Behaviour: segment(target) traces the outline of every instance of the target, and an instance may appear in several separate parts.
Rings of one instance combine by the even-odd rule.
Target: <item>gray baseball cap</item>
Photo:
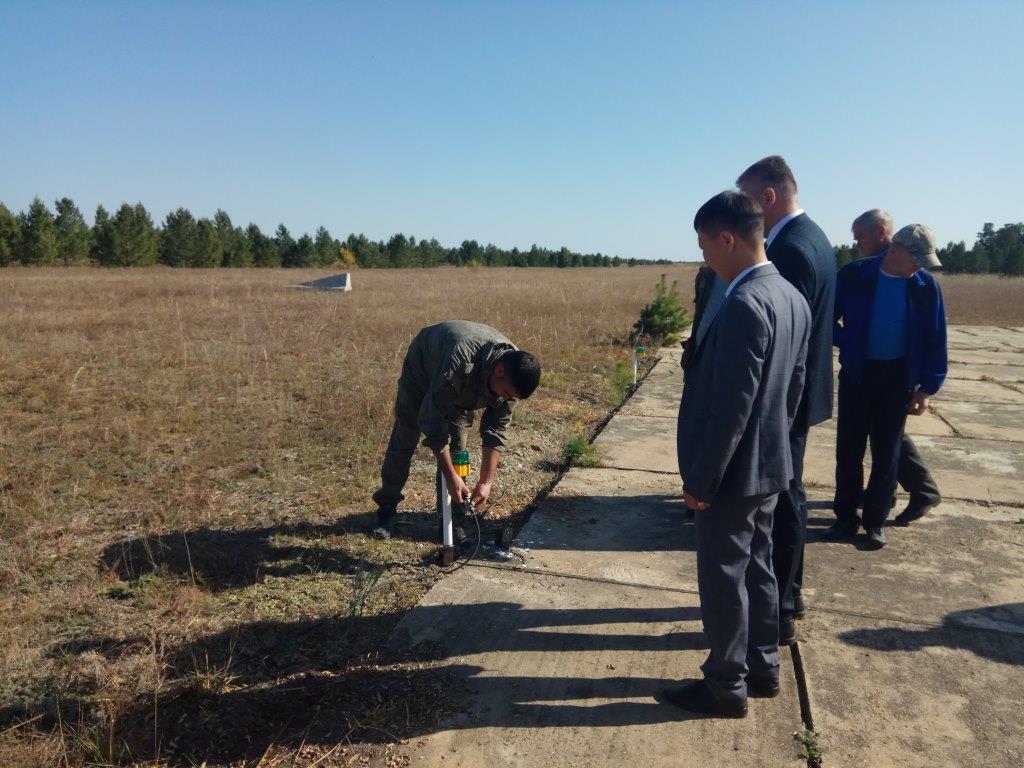
[[[936,254],[934,233],[929,227],[919,224],[912,224],[901,228],[892,238],[892,245],[903,247],[909,252],[917,266],[921,268],[934,268],[941,267],[941,263]]]

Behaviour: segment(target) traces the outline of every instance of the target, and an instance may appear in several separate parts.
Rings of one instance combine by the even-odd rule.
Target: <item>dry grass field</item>
[[[451,317],[487,321],[540,357],[545,369],[541,392],[517,408],[492,517],[519,516],[558,473],[566,438],[591,432],[617,403],[611,381],[615,363],[626,359],[623,341],[662,272],[679,281],[683,300],[690,301],[694,265],[667,268],[360,271],[351,294],[298,291],[291,286],[322,271],[0,270],[0,612],[0,766],[166,765],[395,765],[389,744],[421,731],[445,712],[444,682],[431,674],[431,657],[393,658],[381,643],[395,623],[436,578],[431,458],[422,451],[413,470],[401,539],[381,543],[363,535],[372,520],[370,498],[388,432],[394,385],[407,343],[422,325]],[[1024,326],[1024,281],[955,276],[942,279],[953,322]]]
[[[518,515],[558,472],[564,441],[574,433],[588,435],[616,404],[609,383],[615,362],[627,359],[622,343],[663,271],[680,280],[685,295],[692,283],[693,267],[577,270],[425,270],[356,272],[352,294],[299,291],[290,286],[318,273],[293,271],[13,270],[0,271],[0,393],[0,612],[0,765],[247,764],[277,765],[306,743],[302,765],[322,757],[316,744],[375,741],[442,711],[425,676],[413,676],[423,691],[407,690],[409,660],[379,659],[376,650],[395,622],[439,574],[435,559],[431,457],[423,450],[414,469],[402,539],[381,543],[366,536],[397,376],[407,343],[421,326],[451,317],[487,321],[543,360],[543,390],[518,406],[491,516]],[[338,749],[322,766],[346,756]]]

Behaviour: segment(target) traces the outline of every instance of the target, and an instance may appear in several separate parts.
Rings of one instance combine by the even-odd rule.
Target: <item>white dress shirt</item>
[[[804,213],[804,209],[797,209],[797,210],[783,218],[773,226],[767,235],[765,242],[765,248],[769,247],[775,238],[786,224],[794,218]]]
[[[732,291],[746,275],[756,269],[770,264],[772,262],[764,261],[753,265],[745,269],[730,283],[726,289],[725,296],[728,297]]]

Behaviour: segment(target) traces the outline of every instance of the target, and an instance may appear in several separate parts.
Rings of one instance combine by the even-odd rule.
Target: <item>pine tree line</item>
[[[0,266],[94,265],[116,267],[163,265],[175,267],[369,267],[496,266],[607,267],[648,263],[669,264],[667,260],[650,261],[574,252],[564,247],[555,250],[534,246],[527,251],[503,249],[468,239],[457,247],[443,247],[436,239],[420,240],[398,233],[386,241],[374,241],[361,234],[351,234],[343,242],[333,237],[325,227],[319,227],[313,237],[306,233],[295,239],[284,224],[279,225],[273,235],[264,234],[256,224],[236,228],[227,213],[219,209],[212,218],[196,218],[184,207],[168,213],[162,225],[156,226],[143,204],[124,204],[112,215],[100,204],[90,227],[73,201],[65,197],[55,203],[56,214],[37,196],[26,211],[16,215],[0,202]]]

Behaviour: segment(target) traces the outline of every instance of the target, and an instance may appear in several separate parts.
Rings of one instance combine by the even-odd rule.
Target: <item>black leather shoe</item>
[[[893,520],[893,524],[899,526],[907,526],[912,522],[921,518],[929,511],[938,505],[938,503],[933,504],[917,505],[910,504]]]
[[[859,528],[859,520],[856,519],[848,522],[838,520],[823,531],[822,532],[822,537],[829,540],[839,540],[853,537],[857,532]]]
[[[394,536],[395,524],[397,517],[397,510],[393,509],[380,509],[377,513],[377,523],[371,532],[371,536],[378,539],[390,539]]]
[[[806,604],[800,592],[797,592],[794,597],[794,619],[803,619],[806,614]]]
[[[796,641],[796,635],[795,624],[792,619],[780,619],[779,626],[779,646],[786,646],[793,645]]]
[[[882,528],[868,528],[866,530],[867,538],[866,545],[868,549],[877,550],[882,548],[887,544],[887,540],[883,531]]]
[[[687,711],[731,718],[742,718],[746,716],[748,709],[746,699],[742,698],[726,698],[716,696],[702,679],[664,690],[662,696],[665,701]]]
[[[763,673],[765,674],[751,673],[746,678],[748,697],[756,698],[776,698],[780,693],[780,688],[778,674]]]

